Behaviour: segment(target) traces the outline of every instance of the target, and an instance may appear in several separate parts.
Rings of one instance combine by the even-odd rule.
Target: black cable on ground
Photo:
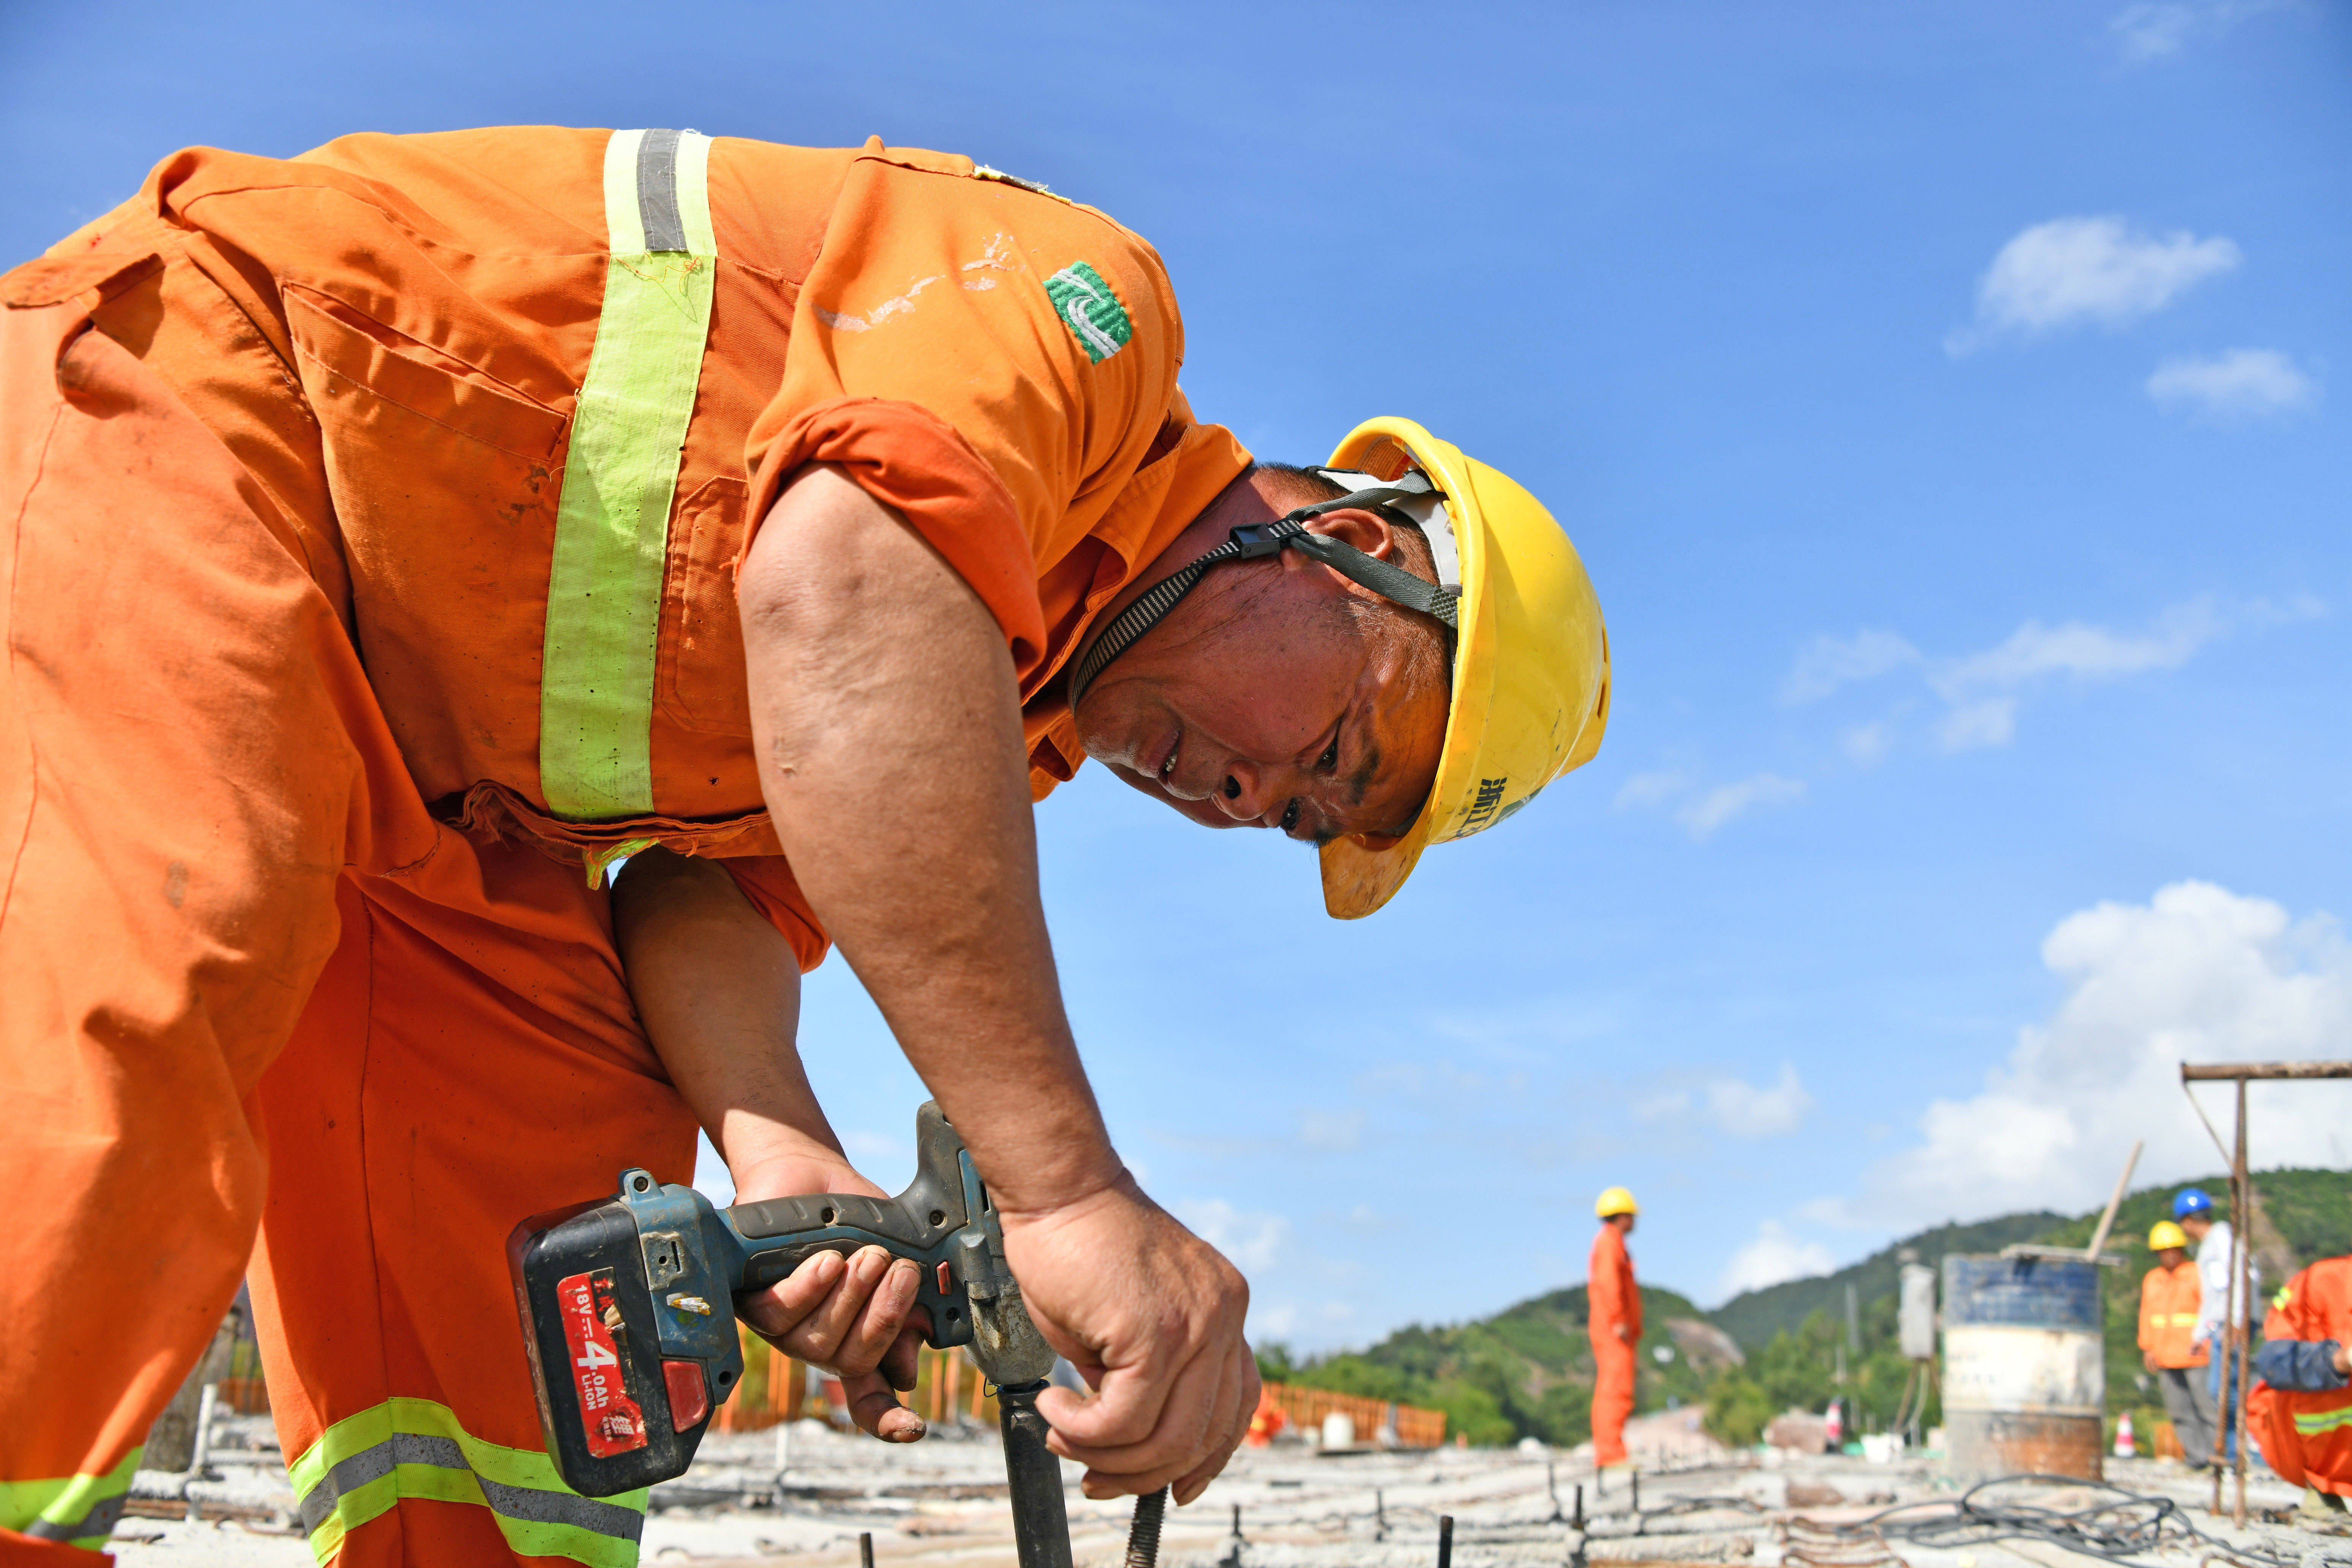
[[[2172,1498],[2136,1493],[2115,1484],[2055,1475],[2022,1474],[1980,1482],[1957,1499],[1899,1505],[1852,1522],[1828,1523],[1798,1518],[1790,1527],[1819,1541],[1951,1549],[2007,1540],[2030,1540],[2118,1563],[2132,1563],[2151,1552],[2204,1548],[2258,1568],[2297,1568],[2302,1556],[2263,1545],[2240,1546],[2205,1533],[2190,1521],[2186,1508]],[[2108,1494],[2111,1499],[2080,1509],[2057,1509],[1981,1495],[1994,1489],[2021,1484],[2042,1484]]]

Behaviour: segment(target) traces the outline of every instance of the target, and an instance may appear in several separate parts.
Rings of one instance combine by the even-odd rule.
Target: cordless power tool
[[[510,1236],[507,1248],[548,1451],[566,1483],[583,1496],[604,1497],[667,1480],[687,1470],[714,1410],[732,1391],[743,1370],[733,1297],[775,1285],[814,1255],[878,1246],[921,1267],[918,1303],[929,1311],[932,1346],[965,1345],[997,1391],[1021,1563],[1067,1567],[1069,1552],[1060,1463],[1044,1446],[1048,1426],[1034,1407],[1055,1357],[1030,1320],[1006,1263],[999,1220],[961,1139],[932,1102],[917,1113],[918,1172],[912,1184],[894,1200],[835,1194],[763,1200],[719,1211],[693,1187],[660,1184],[644,1169],[623,1172],[617,1196],[527,1219]]]

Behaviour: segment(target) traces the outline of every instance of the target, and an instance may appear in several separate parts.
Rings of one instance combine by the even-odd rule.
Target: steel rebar
[[[1155,1568],[1165,1509],[1170,1497],[1170,1488],[1164,1487],[1156,1491],[1137,1497],[1123,1568]]]

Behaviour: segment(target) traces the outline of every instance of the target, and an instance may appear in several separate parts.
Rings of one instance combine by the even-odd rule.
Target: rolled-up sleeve
[[[829,938],[802,893],[787,860],[780,856],[723,858],[715,862],[729,873],[747,900],[792,945],[801,971],[805,973],[820,966],[829,949]]]
[[[2272,1340],[2261,1344],[2254,1355],[2255,1373],[2275,1389],[2300,1392],[2323,1392],[2344,1387],[2352,1380],[2333,1364],[2339,1347],[2336,1341]]]
[[[811,462],[837,462],[875,499],[897,510],[971,585],[999,622],[1023,677],[1045,657],[1046,632],[1036,585],[1042,574],[1081,542],[1145,460],[1174,400],[1182,332],[1168,282],[1151,247],[1099,214],[1013,184],[973,176],[967,160],[874,148],[852,166],[816,262],[801,286],[782,385],[748,438],[752,537],[791,473]]]

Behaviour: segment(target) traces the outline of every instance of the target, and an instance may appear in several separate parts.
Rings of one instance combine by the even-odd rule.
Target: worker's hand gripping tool
[[[604,1497],[677,1477],[687,1469],[714,1410],[732,1391],[743,1370],[732,1297],[774,1285],[819,1251],[849,1254],[873,1244],[922,1266],[918,1303],[929,1310],[931,1345],[971,1345],[973,1360],[998,1388],[1016,1518],[1026,1549],[1033,1535],[1059,1543],[1058,1562],[1069,1562],[1059,1464],[1044,1447],[1045,1424],[1034,1406],[1055,1356],[1029,1319],[1005,1261],[998,1219],[961,1139],[931,1102],[917,1113],[918,1173],[895,1200],[838,1194],[763,1200],[719,1211],[692,1187],[659,1184],[643,1169],[623,1173],[617,1197],[524,1221],[507,1245],[548,1451],[567,1484],[585,1496]]]

